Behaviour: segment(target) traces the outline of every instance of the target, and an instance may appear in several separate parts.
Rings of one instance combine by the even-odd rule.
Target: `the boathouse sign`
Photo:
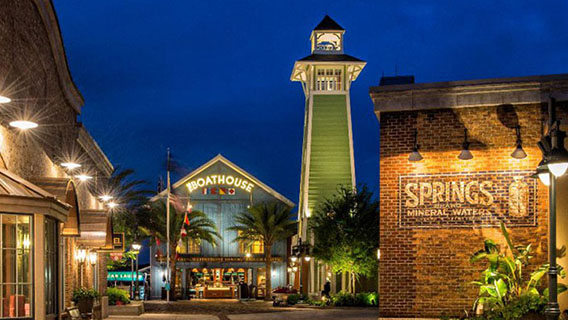
[[[498,172],[475,172],[440,174],[411,175],[399,176],[399,204],[398,223],[400,228],[441,228],[464,227],[486,227],[499,225],[501,220],[509,226],[536,226],[536,180],[527,177],[532,173],[525,171],[500,171]]]

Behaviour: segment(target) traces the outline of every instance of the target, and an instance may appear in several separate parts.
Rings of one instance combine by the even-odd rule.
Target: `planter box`
[[[542,314],[534,313],[530,313],[525,315],[520,319],[523,320],[546,320],[546,316]]]
[[[143,313],[144,313],[144,308],[143,303],[134,301],[130,303],[131,304],[116,306],[109,306],[109,315],[120,315],[133,316],[137,316]]]

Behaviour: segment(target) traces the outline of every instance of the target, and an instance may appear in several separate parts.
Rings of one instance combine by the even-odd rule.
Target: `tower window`
[[[328,69],[317,69],[316,80],[316,91],[327,91],[342,90],[342,70],[339,68],[330,68]]]

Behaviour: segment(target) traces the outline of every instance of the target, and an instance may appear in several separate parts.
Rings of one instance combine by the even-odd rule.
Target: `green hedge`
[[[112,287],[108,287],[110,288],[107,288],[107,293],[110,305],[116,305],[117,301],[121,301],[124,305],[130,303],[129,294],[126,290],[122,290],[117,288]]]

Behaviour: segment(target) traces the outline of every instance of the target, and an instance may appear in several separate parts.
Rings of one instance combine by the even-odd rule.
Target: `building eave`
[[[179,188],[181,187],[190,180],[217,162],[221,162],[248,179],[254,182],[256,186],[261,188],[270,194],[290,207],[292,208],[296,205],[294,203],[273,189],[226,158],[219,154],[198,168],[176,182],[172,186],[173,189]],[[167,195],[167,191],[163,191],[152,199],[156,199]]]
[[[77,141],[81,147],[89,157],[92,161],[95,166],[107,177],[111,176],[114,169],[112,164],[94,139],[82,125],[80,125]]]
[[[488,106],[493,106],[503,104],[530,104],[546,102],[552,93],[558,100],[568,100],[568,74],[559,74],[555,75],[547,75],[523,77],[487,79],[459,81],[407,84],[370,87],[369,93],[374,104],[374,109],[377,116],[381,113],[420,110],[427,110],[447,108],[462,108]]]

